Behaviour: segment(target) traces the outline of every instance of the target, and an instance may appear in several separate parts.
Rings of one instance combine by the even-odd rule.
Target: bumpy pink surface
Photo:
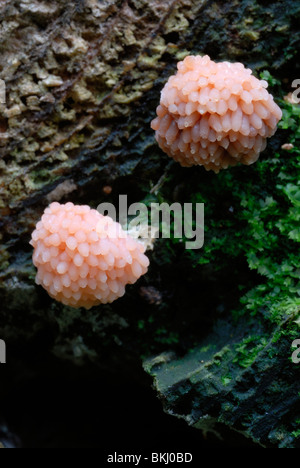
[[[110,303],[125,294],[125,285],[134,283],[146,272],[149,265],[149,259],[144,255],[145,249],[143,245],[126,234],[119,224],[86,206],[76,206],[70,202],[65,205],[53,203],[46,210],[32,235],[31,244],[34,248],[33,261],[38,270],[36,279],[36,283],[43,286],[51,297],[65,304],[76,308],[83,307],[87,309],[102,303]]]
[[[152,121],[151,126],[156,132],[156,138],[159,145],[168,155],[184,166],[202,165],[205,169],[217,172],[221,169],[241,163],[249,165],[255,162],[266,146],[266,139],[275,133],[278,121],[283,117],[281,110],[267,91],[267,82],[254,77],[251,70],[246,68],[240,63],[231,63],[227,62],[215,63],[207,56],[189,56],[177,64],[178,70],[176,75],[170,77],[161,94],[161,102],[157,109],[157,117]]]

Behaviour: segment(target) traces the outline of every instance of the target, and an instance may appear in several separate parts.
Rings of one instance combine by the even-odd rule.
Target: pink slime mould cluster
[[[87,309],[100,304],[110,303],[125,294],[125,285],[135,283],[142,275],[146,273],[149,265],[149,260],[145,254],[145,247],[138,241],[130,237],[121,227],[110,218],[87,206],[75,206],[72,202],[62,205],[55,202],[46,209],[32,236],[31,244],[34,248],[33,261],[37,269],[36,283],[43,286],[50,296],[66,305],[76,308],[83,307]]]
[[[226,62],[216,63],[207,56],[189,56],[177,64],[178,71],[175,75],[170,77],[162,91],[160,104],[157,109],[157,117],[152,122],[151,126],[156,132],[156,139],[161,149],[183,166],[203,165],[206,170],[212,170],[217,173],[221,169],[241,163],[249,165],[255,162],[266,146],[266,139],[275,133],[278,121],[282,118],[282,112],[266,89],[268,85],[266,81],[258,79],[252,75],[252,71],[240,63],[232,63]]]
[[[232,63],[226,62],[216,63],[207,56],[189,56],[177,64],[178,72],[170,77],[161,94],[161,102],[157,109],[157,117],[151,123],[159,145],[168,155],[184,166],[202,165],[207,170],[217,171],[241,163],[249,165],[255,162],[266,145],[266,139],[275,133],[278,121],[282,118],[282,112],[266,89],[267,82],[254,77],[251,70],[246,68],[240,63]],[[64,205],[55,202],[48,207],[32,235],[31,244],[34,248],[33,261],[37,269],[36,283],[44,287],[51,297],[65,304],[76,308],[83,307],[87,309],[102,303],[109,303],[124,295],[126,285],[135,283],[148,269],[149,261],[145,254],[145,246],[125,233],[119,224],[86,206],[75,206],[72,202]]]

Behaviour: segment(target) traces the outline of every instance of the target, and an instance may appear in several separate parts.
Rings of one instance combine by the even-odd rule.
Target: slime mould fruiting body
[[[83,307],[87,309],[103,303],[110,303],[124,295],[126,285],[135,283],[140,277],[146,273],[149,265],[149,260],[145,254],[145,247],[138,241],[129,236],[118,223],[114,222],[110,217],[103,215],[87,206],[77,206],[72,203],[62,205],[53,202],[46,210],[32,235],[31,244],[34,248],[33,261],[37,269],[36,283],[42,285],[51,297],[66,305],[76,308]]]
[[[254,77],[250,69],[245,68],[243,64],[226,62],[216,63],[207,56],[189,56],[177,65],[178,70],[176,75],[171,76],[162,91],[160,104],[157,109],[157,117],[152,122],[151,126],[155,131],[156,139],[161,149],[183,166],[188,167],[201,164],[207,170],[212,170],[217,173],[221,169],[241,163],[249,165],[255,162],[266,146],[266,140],[275,133],[278,123],[283,113],[267,90],[267,82]]]

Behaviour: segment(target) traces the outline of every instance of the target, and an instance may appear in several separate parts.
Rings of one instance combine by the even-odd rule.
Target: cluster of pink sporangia
[[[156,138],[159,145],[168,155],[184,166],[202,165],[205,169],[217,172],[221,169],[241,163],[249,165],[255,162],[266,146],[266,139],[275,133],[278,121],[282,118],[282,112],[266,89],[268,85],[266,81],[255,78],[250,69],[246,69],[243,64],[226,62],[216,63],[207,56],[189,56],[177,64],[178,71],[175,75],[170,77],[161,94],[161,102],[157,109],[157,117],[152,122],[151,126],[156,132]]]
[[[31,244],[34,248],[33,261],[37,269],[36,283],[43,286],[52,298],[75,308],[83,307],[87,309],[99,304],[110,303],[125,294],[125,285],[135,283],[142,275],[146,273],[149,265],[149,259],[144,255],[145,247],[138,241],[132,238],[116,223],[109,217],[105,216],[87,206],[75,206],[72,202],[65,205],[53,203],[46,210],[32,235]]]

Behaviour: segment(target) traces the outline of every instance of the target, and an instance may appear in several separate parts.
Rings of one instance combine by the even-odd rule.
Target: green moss
[[[158,343],[168,345],[175,345],[179,343],[179,334],[176,332],[171,331],[166,328],[158,328],[155,333],[154,340]]]
[[[260,74],[260,78],[263,80],[267,81],[271,87],[278,86],[280,85],[280,80],[279,80],[272,76],[270,72],[267,70],[263,70]]]
[[[199,350],[203,353],[206,353],[212,349],[215,349],[215,345],[210,344],[206,346],[204,346]]]
[[[233,359],[233,363],[238,363],[242,367],[247,368],[252,365],[258,355],[266,346],[268,342],[266,337],[259,337],[251,336],[246,338],[235,346],[235,350],[237,354],[235,358]]]
[[[292,432],[292,436],[296,438],[299,438],[300,436],[300,429],[297,430]]]
[[[269,325],[274,332],[273,343],[283,340],[291,340],[298,329],[296,324],[299,319],[300,303],[300,286],[299,282],[300,270],[299,250],[300,232],[299,226],[300,216],[300,187],[299,183],[300,165],[300,133],[300,115],[299,106],[291,104],[280,98],[285,94],[280,88],[280,82],[267,71],[263,71],[260,77],[268,81],[272,92],[283,110],[283,117],[276,134],[268,143],[267,149],[253,166],[236,167],[218,174],[204,173],[201,167],[187,171],[185,184],[182,183],[182,170],[175,164],[168,168],[159,190],[145,198],[146,205],[152,202],[173,204],[179,198],[182,202],[205,203],[205,241],[202,250],[187,251],[183,247],[184,240],[174,238],[161,240],[157,242],[152,261],[166,270],[176,264],[186,264],[202,282],[206,281],[211,284],[219,284],[230,278],[230,287],[236,282],[235,303],[232,299],[232,294],[227,295],[226,289],[217,293],[221,306],[229,311],[237,324],[244,317],[249,323],[249,336],[235,346],[236,358],[234,363],[246,368],[253,363],[258,353],[264,349]],[[288,151],[281,148],[283,143],[292,143],[294,147]],[[276,346],[270,346],[268,352],[270,357],[276,354]],[[264,324],[260,330],[263,335],[257,334],[255,323]],[[254,318],[252,331],[250,331],[250,317]],[[172,333],[172,323],[165,328]],[[184,193],[180,195],[180,188],[184,184]],[[208,305],[207,312],[211,313],[211,306]],[[277,329],[277,324],[285,324]],[[216,357],[216,364],[221,361]]]
[[[222,382],[224,386],[228,386],[231,382],[232,381],[232,377],[231,376],[227,374],[227,375],[221,377],[221,382]]]
[[[241,296],[242,308],[237,312],[237,316],[248,311],[254,316],[263,309],[268,310],[267,315],[270,321],[278,322],[285,316],[298,315],[300,308],[300,293],[299,276],[300,268],[299,251],[300,231],[299,227],[300,215],[300,194],[299,175],[300,171],[299,144],[300,111],[298,106],[281,101],[284,116],[279,126],[286,131],[286,141],[293,143],[295,147],[290,151],[281,150],[273,152],[271,146],[268,152],[268,157],[262,155],[260,160],[250,168],[238,168],[234,170],[221,172],[217,177],[212,177],[210,183],[201,186],[201,192],[190,194],[194,203],[205,202],[205,246],[199,251],[190,251],[185,254],[190,257],[194,266],[201,268],[205,265],[211,265],[215,271],[225,271],[239,259],[245,259],[249,268],[257,273],[258,284],[246,291],[250,284],[240,284],[240,290],[247,292]],[[167,246],[170,252],[179,241],[174,239]],[[223,207],[218,195],[220,192],[225,203]],[[272,83],[276,84],[278,80],[272,79]],[[191,185],[192,192],[195,187]]]
[[[298,417],[296,417],[293,423],[293,425],[295,429],[292,431],[291,436],[295,438],[295,439],[299,439],[300,437],[300,418]]]

